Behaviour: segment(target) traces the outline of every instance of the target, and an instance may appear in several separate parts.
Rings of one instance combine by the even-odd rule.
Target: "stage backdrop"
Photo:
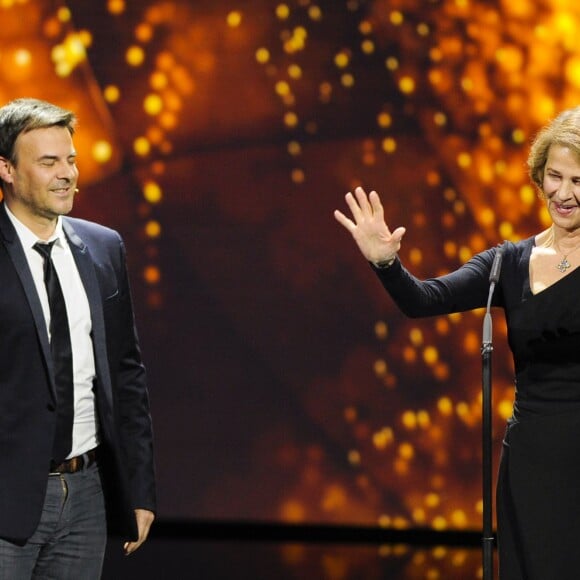
[[[381,525],[387,527],[478,528],[481,520],[481,312],[410,321],[396,310],[347,234],[332,218],[334,208],[345,209],[344,194],[358,185],[380,192],[389,225],[408,227],[400,257],[417,276],[427,277],[451,271],[477,252],[503,241],[527,237],[547,225],[543,208],[525,173],[528,145],[539,127],[563,108],[577,103],[580,93],[579,5],[572,2],[453,0],[280,0],[77,0],[73,2],[19,0],[0,4],[0,101],[26,95],[48,99],[78,111],[81,183],[74,214],[118,228],[126,240],[143,351],[149,372],[156,440],[160,518]],[[512,368],[501,311],[494,313],[494,419],[496,460],[513,397]]]

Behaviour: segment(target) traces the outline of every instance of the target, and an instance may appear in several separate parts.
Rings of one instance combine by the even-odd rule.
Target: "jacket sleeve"
[[[382,284],[401,311],[406,315],[412,318],[425,317],[464,311],[486,306],[490,287],[489,276],[497,248],[493,248],[476,255],[455,271],[440,277],[421,280],[410,273],[397,258],[391,267],[385,269],[377,268],[371,264]],[[493,306],[501,306],[501,295],[495,292],[492,303]]]
[[[118,323],[120,338],[115,359],[115,366],[111,368],[112,380],[117,406],[117,413],[121,443],[127,462],[131,499],[134,508],[141,508],[155,511],[155,480],[153,454],[153,435],[145,368],[142,361],[126,264],[125,246],[119,237],[119,311],[121,319]]]

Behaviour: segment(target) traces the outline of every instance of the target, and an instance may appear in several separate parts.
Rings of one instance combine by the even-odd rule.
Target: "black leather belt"
[[[52,474],[57,474],[74,473],[88,467],[93,464],[96,460],[97,453],[95,448],[81,455],[70,458],[57,465],[51,462],[49,473]]]

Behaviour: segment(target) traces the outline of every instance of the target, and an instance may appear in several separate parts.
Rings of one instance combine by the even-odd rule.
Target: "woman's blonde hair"
[[[543,195],[542,184],[543,183],[544,171],[550,147],[553,145],[559,145],[571,148],[580,158],[580,106],[562,112],[539,132],[532,143],[527,162],[530,177],[532,181],[537,187],[541,195]]]

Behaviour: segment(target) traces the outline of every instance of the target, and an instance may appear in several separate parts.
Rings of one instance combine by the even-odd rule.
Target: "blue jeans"
[[[105,508],[98,465],[94,464],[73,474],[48,475],[48,486],[40,522],[35,532],[23,546],[0,539],[0,580],[98,580],[101,575],[106,543],[106,523]]]

